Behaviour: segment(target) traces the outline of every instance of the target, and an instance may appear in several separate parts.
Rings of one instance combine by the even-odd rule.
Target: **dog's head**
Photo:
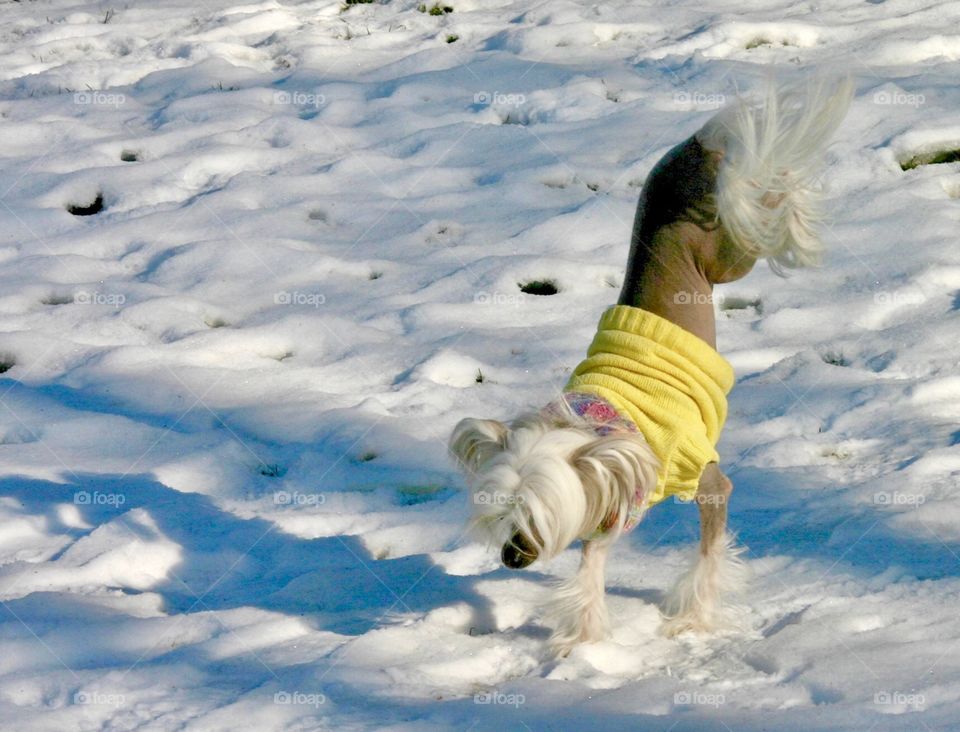
[[[465,471],[471,488],[473,507],[472,528],[492,544],[501,547],[501,558],[506,567],[523,568],[539,558],[550,559],[578,538],[589,538],[601,526],[610,526],[609,535],[620,533],[634,500],[638,483],[651,489],[656,481],[657,460],[640,434],[620,433],[599,437],[590,426],[557,426],[535,415],[519,419],[511,425],[492,420],[463,419],[451,435],[450,450]]]

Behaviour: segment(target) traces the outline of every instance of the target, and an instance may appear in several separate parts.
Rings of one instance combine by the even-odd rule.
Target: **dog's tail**
[[[718,113],[695,136],[705,150],[721,154],[716,185],[716,203],[720,222],[735,244],[745,253],[758,258],[767,258],[774,271],[819,264],[822,247],[816,230],[819,219],[820,184],[817,178],[829,139],[846,114],[852,95],[853,86],[849,79],[838,82],[815,78],[798,85],[776,87],[771,81],[762,100],[757,105],[741,100]]]

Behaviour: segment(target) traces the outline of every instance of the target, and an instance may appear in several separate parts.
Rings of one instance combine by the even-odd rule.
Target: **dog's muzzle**
[[[516,532],[506,544],[502,547],[501,557],[503,564],[508,567],[514,569],[521,569],[527,567],[536,560],[538,555],[536,550],[522,533]]]

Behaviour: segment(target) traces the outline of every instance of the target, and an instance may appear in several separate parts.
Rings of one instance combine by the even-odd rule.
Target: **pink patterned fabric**
[[[604,399],[593,394],[578,392],[565,392],[562,397],[555,400],[541,410],[541,415],[546,419],[558,425],[573,425],[580,421],[586,422],[600,436],[606,436],[613,433],[622,432],[639,433],[636,425],[631,421],[622,417],[612,405]],[[623,528],[624,533],[633,529],[640,521],[647,507],[645,491],[643,485],[636,485],[634,499]],[[595,538],[607,533],[616,525],[618,516],[611,516],[600,526],[591,538]]]
[[[541,410],[541,415],[554,423],[568,425],[580,420],[571,420],[572,417],[585,421],[602,437],[614,432],[638,432],[636,425],[632,421],[623,418],[609,402],[597,395],[580,392],[565,392],[562,396],[550,403]]]

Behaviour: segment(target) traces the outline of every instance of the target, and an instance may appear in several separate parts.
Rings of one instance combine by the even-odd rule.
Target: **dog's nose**
[[[532,547],[524,536],[520,532],[516,532],[511,538],[502,548],[501,557],[503,564],[509,568],[520,569],[527,567],[537,559],[537,554],[536,549]]]

